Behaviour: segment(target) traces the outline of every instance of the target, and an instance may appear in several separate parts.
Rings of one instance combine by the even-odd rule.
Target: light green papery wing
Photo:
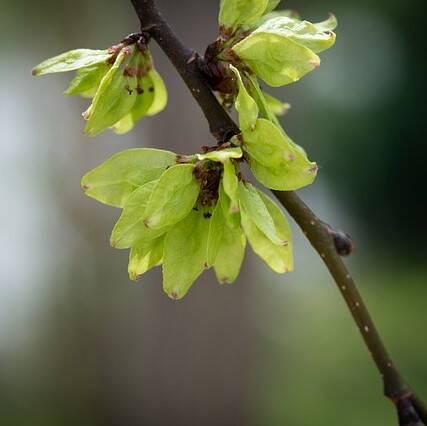
[[[236,213],[239,211],[238,190],[238,184],[239,182],[236,173],[235,167],[232,161],[228,161],[224,163],[223,181],[222,181],[225,193],[227,194],[231,201],[230,208],[230,213]]]
[[[164,290],[172,299],[177,300],[184,297],[200,274],[207,268],[207,249],[210,220],[204,216],[202,212],[193,210],[188,214],[186,218],[174,226],[166,235],[164,250],[163,267],[163,284]]]
[[[292,83],[297,81],[320,65],[320,59],[313,51],[302,45],[282,35],[269,32],[262,32],[258,30],[235,45],[232,49],[252,70],[256,74],[270,86],[277,87]]]
[[[300,147],[296,146],[292,140],[281,130],[274,124],[268,120],[263,119],[259,119],[255,128],[253,131],[248,131],[243,134],[244,140],[243,148],[248,153],[250,167],[256,178],[265,186],[272,189],[281,190],[295,190],[308,185],[313,182],[317,174],[317,167],[315,163],[309,161],[304,152]]]
[[[251,29],[255,29],[261,26],[272,19],[274,19],[280,17],[285,17],[290,18],[296,20],[300,20],[300,16],[297,12],[297,11],[290,9],[286,9],[282,10],[276,10],[269,13],[263,16]]]
[[[262,164],[273,167],[282,165],[284,160],[289,156],[289,160],[293,160],[293,146],[288,137],[284,135],[281,129],[270,121],[265,119],[258,119],[254,128],[243,132],[243,149],[255,160]]]
[[[251,97],[246,88],[244,84],[241,76],[239,71],[235,67],[230,65],[231,70],[233,71],[236,77],[238,88],[238,94],[236,98],[235,105],[236,109],[239,114],[239,119],[240,129],[242,130],[254,127],[255,124],[258,117],[259,111],[256,101]]]
[[[293,41],[311,50],[315,53],[319,53],[331,47],[335,43],[336,37],[335,33],[328,29],[326,29],[335,25],[336,19],[333,23],[333,17],[327,20],[318,24],[313,24],[307,21],[302,21],[283,16],[271,19],[255,30],[253,34],[261,33],[264,34],[273,34]]]
[[[105,204],[117,207],[124,207],[127,200],[133,191],[149,182],[160,178],[166,168],[176,163],[176,156],[173,152],[161,150],[145,148],[132,149],[121,152],[113,156],[105,162],[88,173],[82,178],[81,185],[86,195],[99,201]]]
[[[220,201],[216,206],[213,212],[210,223],[208,242],[207,261],[209,267],[214,266],[217,278],[220,283],[230,283],[234,282],[238,275],[244,257],[244,253],[246,245],[246,239],[240,227],[241,226],[229,226],[224,214]]]
[[[48,74],[72,71],[104,62],[111,58],[112,54],[105,50],[75,49],[49,59],[36,66],[32,71],[33,76],[38,76]]]
[[[279,105],[282,101],[277,100],[271,96],[265,93],[261,88],[257,79],[252,76],[247,76],[250,83],[250,87],[251,93],[256,101],[262,115],[276,126],[277,129],[279,129],[285,139],[291,146],[305,157],[307,156],[303,148],[291,140],[283,129],[277,116],[281,113],[283,108],[290,108],[290,104],[285,104]],[[314,166],[316,164],[310,163]]]
[[[259,189],[258,192],[261,198],[269,212],[275,226],[277,234],[282,242],[281,245],[288,247],[292,250],[293,241],[292,238],[292,232],[290,228],[289,224],[283,212],[273,200]]]
[[[264,13],[269,4],[269,0],[221,0],[220,5],[219,24],[226,29],[236,30],[239,26],[248,26],[252,25],[258,21]]]
[[[127,55],[122,51],[118,56],[115,63],[102,80],[100,84],[90,107],[83,115],[87,122],[85,129],[85,133],[90,136],[94,136],[116,124],[121,119],[131,110],[135,103],[138,95],[136,90],[137,84],[137,77],[125,74],[121,66],[126,59]],[[129,65],[133,64],[131,59]]]
[[[153,83],[151,78],[148,74],[138,79],[138,88],[136,89],[136,100],[131,110],[118,122],[112,126],[113,130],[118,134],[124,134],[132,130],[138,121],[146,115],[154,102],[155,96]]]
[[[313,24],[318,30],[323,31],[332,31],[336,29],[338,25],[338,23],[337,19],[334,14],[329,14],[329,18],[324,21],[317,23]]]
[[[287,114],[291,107],[290,103],[285,103],[269,94],[268,94],[264,92],[264,98],[267,104],[268,109],[274,114],[277,116],[282,116],[286,114]]]
[[[111,246],[118,249],[127,249],[137,245],[142,246],[151,246],[153,240],[161,236],[170,229],[166,227],[154,230],[149,228],[144,224],[143,217],[151,195],[158,182],[159,181],[152,181],[134,191],[129,197],[124,207],[121,215],[112,232],[110,240]]]
[[[239,182],[239,198],[241,211],[245,213],[267,238],[274,244],[279,245],[283,244],[283,240],[281,239],[280,234],[270,213],[255,187],[247,183]]]
[[[211,160],[211,161],[224,163],[232,159],[240,159],[243,155],[241,148],[236,147],[234,148],[228,148],[220,150],[213,151],[205,154],[196,154],[198,159],[201,161],[206,160]]]
[[[295,173],[289,173],[285,170],[283,170],[279,167],[272,168],[259,163],[253,159],[250,164],[251,170],[254,175],[265,187],[276,190],[287,191],[293,191],[313,183],[316,177],[318,168],[314,162],[312,168],[303,167]]]
[[[232,228],[227,227],[223,233],[214,264],[214,268],[218,281],[222,284],[231,284],[236,280],[239,274],[244,257],[246,245],[246,238],[244,232],[240,227]]]
[[[171,167],[161,176],[149,199],[144,215],[143,221],[148,228],[154,229],[158,229],[173,225],[186,217],[191,211],[195,205],[199,194],[200,186],[193,175],[194,165],[190,164],[180,164]]]
[[[269,120],[275,124],[281,129],[280,123],[277,117],[269,107],[268,101],[265,96],[265,92],[261,89],[260,85],[256,76],[251,76],[247,76],[250,85],[249,89],[251,94],[256,102],[260,112],[263,117]]]
[[[246,213],[242,212],[242,225],[249,242],[255,253],[264,260],[271,269],[278,273],[285,273],[293,270],[293,255],[292,251],[289,247],[281,245],[275,245],[263,234]]]
[[[148,74],[151,79],[153,86],[154,99],[147,113],[148,116],[152,116],[157,114],[164,110],[167,104],[168,98],[168,94],[166,86],[161,76],[155,69],[151,69]]]
[[[219,250],[221,243],[223,235],[227,226],[226,220],[223,212],[221,204],[218,202],[213,211],[210,223],[208,239],[207,254],[207,262],[209,267],[213,266]]]
[[[128,269],[129,276],[131,280],[136,281],[140,279],[147,271],[161,264],[163,258],[164,246],[164,236],[152,240],[151,244],[141,244],[131,248]]]
[[[110,68],[110,65],[104,62],[103,63],[95,64],[78,70],[74,78],[67,89],[64,94],[68,96],[75,95],[80,95],[84,97],[93,97],[96,93],[98,87],[103,78]]]
[[[240,206],[236,206],[236,202],[231,200],[231,199],[227,194],[224,187],[224,182],[222,181],[219,188],[219,196],[218,205],[220,205],[227,224],[230,227],[235,228],[240,226]]]

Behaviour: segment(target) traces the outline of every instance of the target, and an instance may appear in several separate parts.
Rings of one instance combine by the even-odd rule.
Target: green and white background
[[[170,102],[164,114],[140,122],[132,133],[119,137],[107,132],[91,140],[82,134],[85,100],[60,96],[70,78],[66,75],[33,80],[30,68],[46,58],[76,47],[105,48],[139,28],[129,1],[76,1],[1,2],[0,24],[3,48],[0,64],[1,181],[0,278],[0,424],[8,426],[178,425],[393,425],[393,409],[381,396],[381,384],[356,329],[321,262],[296,229],[296,272],[283,277],[275,274],[250,252],[240,277],[232,287],[219,287],[212,272],[204,275],[181,303],[171,302],[162,292],[160,271],[152,271],[139,284],[129,282],[126,274],[127,254],[109,248],[108,235],[118,213],[83,196],[80,189],[80,176],[114,153],[131,147],[150,146],[189,154],[212,141],[201,113],[163,54],[154,48],[155,61],[169,88]],[[283,120],[284,127],[321,167],[316,183],[300,193],[321,217],[353,235],[358,249],[349,263],[390,350],[402,370],[421,395],[427,397],[427,297],[425,167],[425,70],[423,1],[301,1],[282,2],[284,7],[297,9],[305,19],[320,21],[332,10],[340,21],[336,46],[323,54],[321,67],[295,84],[273,92],[294,106]],[[158,1],[160,7],[186,43],[200,51],[216,37],[217,0]]]

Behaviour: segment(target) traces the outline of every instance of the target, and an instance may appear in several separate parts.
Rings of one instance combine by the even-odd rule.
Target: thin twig
[[[276,196],[301,228],[312,245],[319,254],[329,270],[337,285],[355,321],[383,379],[384,389],[384,395],[394,403],[398,409],[400,417],[409,418],[410,422],[399,422],[403,425],[416,425],[419,417],[427,424],[425,416],[427,412],[421,401],[416,397],[400,374],[388,353],[375,326],[364,302],[350,274],[338,252],[329,226],[320,220],[294,192],[285,192],[275,191]],[[416,398],[417,404],[413,403]]]
[[[352,278],[342,260],[341,256],[350,254],[352,247],[351,241],[346,234],[335,230],[320,220],[298,196],[295,192],[286,192],[274,191],[278,199],[298,224],[313,246],[319,254],[329,270],[343,296],[382,377],[384,385],[384,393],[395,405],[398,411],[399,422],[400,426],[414,426],[420,423],[420,419],[427,426],[427,409],[421,400],[412,392],[388,354],[386,349]],[[187,85],[203,112],[208,122],[211,133],[220,143],[225,142],[241,131],[217,100],[199,66],[200,62],[198,54],[184,46],[158,11],[154,0],[131,0],[140,20],[142,30],[149,33],[169,58]]]
[[[131,0],[141,22],[141,29],[149,33],[156,41],[166,54],[181,76],[201,108],[209,124],[210,131],[219,142],[226,142],[233,136],[239,133],[239,130],[235,123],[231,120],[222,106],[218,103],[203,74],[198,65],[198,57],[197,53],[189,49],[180,41],[166,21],[162,17],[157,8],[154,1],[150,0]]]

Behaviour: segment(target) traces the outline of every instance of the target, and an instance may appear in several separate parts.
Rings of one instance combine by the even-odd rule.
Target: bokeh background
[[[130,147],[163,147],[187,154],[213,142],[200,111],[162,52],[154,48],[157,65],[167,82],[171,97],[167,110],[159,116],[142,121],[131,134],[119,138],[108,132],[91,140],[82,135],[84,100],[60,96],[71,76],[63,75],[35,79],[30,76],[31,67],[46,58],[76,47],[103,48],[114,44],[139,26],[129,1],[44,0],[37,2],[1,2],[0,33],[3,47],[0,59],[0,228],[0,424],[6,426],[227,425],[364,426],[396,424],[392,406],[381,396],[381,382],[331,278],[296,228],[296,272],[278,277],[249,251],[240,278],[232,287],[217,286],[213,273],[206,273],[181,303],[171,302],[162,292],[160,270],[151,271],[138,285],[130,282],[126,275],[127,253],[109,249],[108,235],[119,212],[84,197],[79,188],[80,176],[113,154]],[[426,154],[426,61],[423,1],[371,0],[289,0],[284,6],[298,9],[308,20],[321,20],[332,10],[340,20],[336,47],[322,55],[322,66],[296,84],[274,92],[294,106],[283,121],[287,130],[322,167],[317,182],[300,194],[322,218],[352,234],[359,249],[348,262],[380,330],[404,374],[423,397],[427,398],[427,298],[425,162]],[[216,37],[217,0],[158,0],[158,4],[185,43],[200,51]]]

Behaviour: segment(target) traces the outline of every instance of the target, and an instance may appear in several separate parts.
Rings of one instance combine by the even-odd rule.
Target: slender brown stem
[[[179,40],[167,22],[163,19],[156,6],[154,1],[150,0],[131,0],[134,6],[141,23],[141,30],[149,33],[156,41],[172,62],[201,108],[209,124],[210,131],[219,142],[226,142],[233,136],[239,132],[238,128],[228,115],[222,106],[218,103],[203,74],[198,65],[198,56],[196,52],[189,49]]]
[[[350,253],[352,248],[351,241],[344,233],[335,230],[320,220],[298,196],[295,192],[283,192],[275,191],[276,196],[298,224],[326,265],[335,281],[355,321],[383,379],[385,396],[392,400],[398,410],[399,424],[403,426],[420,425],[420,420],[427,426],[427,410],[424,404],[411,390],[400,374],[390,357],[385,347],[356,286],[341,257]],[[152,36],[169,58],[187,85],[203,112],[209,124],[210,131],[219,142],[225,142],[240,132],[238,127],[217,100],[199,66],[200,61],[198,55],[184,46],[158,11],[154,0],[131,0],[141,23],[141,29]]]
[[[356,286],[336,248],[330,227],[320,220],[294,192],[285,192],[275,191],[276,196],[301,228],[312,245],[319,254],[329,270],[346,302],[378,369],[383,377],[385,395],[394,401],[411,396],[411,391],[400,375],[390,357],[384,345]]]

